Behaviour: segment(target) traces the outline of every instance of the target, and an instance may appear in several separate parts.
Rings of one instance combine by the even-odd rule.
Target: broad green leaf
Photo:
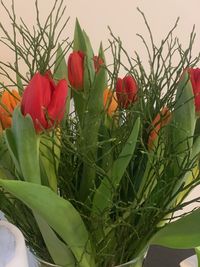
[[[190,214],[186,216],[185,216],[178,220],[168,224],[156,233],[155,235],[150,242],[152,244],[160,245],[172,248],[186,249],[190,248],[194,248],[200,246],[200,209],[194,211]]]
[[[18,156],[17,149],[15,141],[14,136],[11,129],[9,128],[5,130],[4,133],[5,140],[8,148],[8,150],[13,161],[16,169],[17,169],[18,173],[21,173],[21,169],[20,168]]]
[[[85,41],[86,47],[85,55],[84,68],[84,92],[86,96],[86,98],[89,96],[93,81],[94,81],[95,76],[94,61],[93,59],[94,55],[93,51],[89,38],[84,30],[83,31],[83,36]]]
[[[7,191],[19,199],[31,209],[44,219],[53,230],[58,234],[71,250],[75,257],[80,267],[88,267],[95,266],[92,251],[91,245],[88,233],[83,221],[80,215],[69,201],[65,200],[57,195],[47,187],[32,183],[20,181],[12,181],[0,180],[0,185]]]
[[[68,80],[68,76],[67,65],[65,59],[65,54],[62,49],[61,45],[59,43],[56,56],[56,58],[54,70],[54,75],[53,73],[54,79],[60,81],[58,80],[64,79]]]
[[[73,50],[76,51],[80,50],[84,52],[86,52],[87,48],[86,45],[85,40],[82,29],[81,29],[78,19],[76,19],[76,22],[74,35]]]
[[[175,105],[174,109],[173,116],[172,126],[169,133],[171,141],[170,152],[173,154],[177,155],[172,164],[168,169],[168,177],[175,177],[180,174],[180,173],[188,162],[193,152],[193,139],[195,128],[196,122],[195,111],[194,96],[192,86],[187,73],[185,72],[182,76],[179,82],[177,92]],[[185,181],[185,175],[182,180],[181,178],[176,184],[174,188],[175,193]],[[189,168],[189,166],[186,167]]]
[[[62,266],[66,266],[75,267],[75,260],[73,255],[71,251],[67,246],[67,245],[62,242],[56,235],[55,233],[49,226],[44,219],[35,212],[34,213],[34,217],[35,217],[42,235],[49,252],[51,256],[55,263]]]
[[[196,121],[195,112],[194,97],[191,83],[188,77],[187,73],[185,73],[178,84],[178,88],[176,98],[175,109],[173,115],[173,127],[171,128],[172,134],[173,143],[174,147],[173,148],[179,156],[179,166],[183,162],[185,156],[192,150],[193,141],[193,137],[195,128]]]
[[[111,171],[111,174],[104,178],[101,183],[99,187],[96,191],[94,196],[93,205],[93,212],[101,214],[105,209],[109,207],[112,202],[113,189],[114,190],[116,190],[119,185],[122,178],[131,159],[134,153],[134,152],[136,145],[140,127],[140,119],[138,118],[135,123],[131,133],[122,150],[118,157],[113,164]]]
[[[77,113],[80,123],[80,128],[82,128],[84,123],[83,119],[84,117],[85,112],[86,100],[84,95],[83,92],[78,91],[74,90],[73,93],[73,97],[75,109],[76,114]]]
[[[8,145],[9,150],[17,168],[22,174],[25,180],[36,183],[40,183],[40,179],[39,156],[39,136],[36,134],[31,117],[28,115],[25,117],[22,115],[19,107],[14,110],[13,117],[12,128],[5,131],[5,138]]]
[[[73,95],[74,97],[75,109],[78,115],[80,122],[81,126],[83,126],[84,122],[83,123],[84,118],[83,118],[87,108],[88,98],[90,95],[90,91],[92,87],[94,80],[95,75],[93,57],[93,52],[91,44],[87,35],[81,28],[79,23],[76,19],[76,23],[74,35],[74,43],[73,50],[76,51],[80,50],[80,51],[84,52],[85,57],[84,58],[84,78],[83,91],[77,92],[74,89]]]

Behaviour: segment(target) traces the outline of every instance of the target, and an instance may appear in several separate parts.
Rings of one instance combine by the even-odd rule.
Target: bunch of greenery
[[[23,117],[20,108],[16,108],[13,115],[12,127],[2,132],[0,152],[0,208],[9,220],[18,226],[24,234],[27,244],[38,257],[61,266],[97,267],[110,267],[131,261],[130,266],[142,266],[144,255],[150,244],[157,244],[175,248],[185,248],[198,247],[200,243],[200,232],[199,227],[200,213],[198,209],[183,215],[174,222],[175,213],[193,202],[198,201],[200,197],[189,202],[184,201],[189,192],[200,183],[199,174],[199,162],[200,144],[199,119],[195,113],[194,96],[191,83],[185,69],[195,67],[199,61],[199,57],[192,58],[192,48],[195,37],[194,29],[190,35],[188,48],[183,49],[178,39],[173,37],[177,23],[158,46],[154,43],[151,31],[144,14],[140,11],[149,32],[150,44],[139,34],[148,56],[149,67],[145,70],[140,57],[136,52],[131,58],[124,48],[120,39],[111,32],[109,47],[105,49],[100,44],[99,57],[105,62],[96,73],[93,60],[94,53],[88,37],[77,21],[72,44],[67,39],[59,43],[60,34],[65,28],[67,21],[57,30],[64,13],[63,1],[56,3],[43,26],[40,22],[38,4],[36,0],[37,20],[37,28],[33,28],[33,34],[24,23],[17,25],[14,7],[12,15],[6,8],[13,25],[14,37],[8,34],[1,23],[0,27],[7,38],[0,39],[15,52],[15,64],[0,62],[1,75],[7,76],[11,83],[2,87],[9,91],[11,86],[16,86],[21,94],[35,72],[44,73],[51,68],[55,81],[67,77],[66,55],[70,48],[83,51],[85,56],[84,67],[84,91],[78,91],[71,88],[66,107],[65,117],[59,127],[39,134],[36,133],[30,116]],[[114,89],[121,69],[136,79],[138,86],[137,100],[126,109],[118,107],[114,114],[109,114],[103,102],[104,88]],[[26,63],[28,75],[24,76],[20,71],[20,61]],[[112,64],[106,65],[106,53],[111,54],[113,59]],[[166,106],[169,110],[167,123],[162,111]],[[71,94],[74,102],[74,111],[69,110]],[[13,70],[16,75],[16,83],[8,71]],[[155,137],[151,146],[148,141],[153,132]],[[17,39],[18,34],[22,41],[21,45]],[[159,119],[153,124],[155,117]]]

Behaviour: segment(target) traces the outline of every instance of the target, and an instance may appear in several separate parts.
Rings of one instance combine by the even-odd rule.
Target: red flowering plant
[[[188,48],[183,51],[177,39],[172,37],[174,27],[158,47],[155,43],[150,31],[152,50],[148,48],[150,68],[146,71],[138,54],[131,58],[123,47],[120,39],[111,34],[113,39],[105,51],[101,43],[98,53],[94,53],[89,38],[77,20],[73,42],[64,41],[62,45],[58,45],[57,40],[51,33],[52,15],[55,11],[57,20],[62,9],[62,0],[56,10],[57,0],[44,26],[39,23],[38,38],[31,39],[32,35],[28,32],[34,54],[27,59],[22,57],[28,68],[28,78],[20,72],[19,57],[25,54],[18,43],[8,38],[14,46],[17,54],[15,65],[1,63],[1,68],[5,70],[4,75],[8,75],[6,67],[14,71],[17,77],[15,85],[22,97],[13,107],[9,126],[2,129],[0,153],[1,170],[0,183],[0,208],[9,220],[17,225],[24,234],[28,246],[37,257],[60,266],[81,267],[110,267],[129,262],[129,266],[143,266],[144,255],[150,244],[156,244],[174,248],[192,248],[200,246],[200,232],[199,227],[200,213],[198,209],[182,216],[175,221],[176,212],[192,202],[185,200],[190,191],[200,183],[199,174],[200,135],[199,130],[199,70],[195,67],[199,61],[199,57],[191,59],[191,52],[195,34],[191,33]],[[27,38],[22,28],[18,27],[14,16],[13,21],[17,31],[19,28],[23,38]],[[37,50],[39,44],[49,37],[49,42],[45,41],[46,49]],[[113,59],[113,64],[106,64],[108,50]],[[173,56],[179,56],[179,62],[173,63]],[[6,111],[7,102],[2,102],[2,109]],[[128,59],[126,65],[122,60],[125,55]],[[6,112],[1,112],[1,120],[3,115],[8,116]],[[36,0],[37,15],[39,11]],[[121,70],[126,71],[122,76]]]

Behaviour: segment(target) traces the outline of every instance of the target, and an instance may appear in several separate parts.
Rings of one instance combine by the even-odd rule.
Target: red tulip
[[[37,72],[32,78],[30,82],[24,91],[22,98],[21,110],[23,115],[29,114],[32,118],[35,128],[38,133],[42,131],[43,129],[47,129],[51,128],[61,121],[64,115],[66,99],[67,95],[68,87],[66,80],[60,80],[56,86],[48,71],[44,76]]]
[[[125,76],[123,79],[119,78],[117,79],[116,88],[116,93],[119,105],[123,108],[128,108],[128,106],[132,103],[136,101],[138,88],[137,84],[135,80],[132,76],[128,75],[129,76]]]
[[[95,72],[97,73],[102,65],[104,64],[103,60],[98,56],[95,56],[93,57],[94,63]]]
[[[71,53],[68,60],[68,78],[71,85],[73,87],[78,90],[79,90],[83,89],[84,71],[84,53],[81,51],[76,51],[72,53]]]
[[[189,70],[188,68],[189,77],[190,75],[190,80],[192,84],[193,91],[195,99],[195,106],[196,112],[200,112],[200,69],[198,68],[194,69],[190,68]]]

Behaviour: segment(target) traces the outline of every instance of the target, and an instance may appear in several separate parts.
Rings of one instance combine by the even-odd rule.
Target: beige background
[[[162,38],[166,35],[173,25],[178,16],[180,16],[180,21],[176,33],[183,45],[186,45],[188,41],[188,37],[194,24],[196,25],[196,30],[197,36],[195,45],[194,54],[200,52],[200,21],[199,16],[200,4],[200,0],[192,0],[188,1],[180,0],[123,0],[64,0],[65,5],[67,6],[66,17],[70,16],[71,18],[69,23],[62,37],[73,36],[73,30],[76,17],[78,17],[81,24],[90,37],[95,51],[97,52],[100,41],[102,40],[105,47],[107,44],[107,40],[109,37],[108,25],[110,26],[115,34],[121,37],[122,40],[126,49],[132,54],[134,50],[139,51],[141,55],[144,49],[141,42],[135,34],[140,32],[143,36],[147,36],[147,32],[141,16],[136,9],[138,6],[145,14],[150,24],[156,43],[160,42]],[[29,27],[35,24],[35,13],[34,4],[35,0],[14,0],[17,15],[22,17]],[[55,0],[38,0],[39,4],[41,17],[46,17]],[[1,6],[0,7],[0,21],[4,24],[6,29],[10,29],[10,22]],[[6,61],[12,58],[10,53],[0,44],[0,59]],[[11,0],[3,0],[9,8]]]
[[[160,42],[168,32],[173,25],[177,17],[180,16],[180,20],[179,25],[176,31],[176,35],[180,38],[181,43],[185,46],[188,42],[188,37],[194,24],[196,25],[196,30],[197,36],[194,48],[194,54],[200,53],[200,18],[199,14],[200,6],[200,0],[191,0],[189,1],[183,0],[114,0],[63,0],[67,7],[66,17],[70,16],[71,18],[66,30],[62,37],[70,36],[72,39],[74,25],[76,17],[78,17],[81,24],[90,37],[93,46],[96,53],[101,39],[103,43],[106,47],[109,34],[107,29],[107,25],[110,26],[115,34],[120,36],[126,49],[127,49],[131,55],[136,49],[141,54],[143,54],[143,47],[135,33],[140,33],[146,37],[147,32],[142,19],[135,7],[139,7],[143,10],[149,22],[156,42]],[[34,0],[14,0],[17,14],[23,17],[24,21],[31,27],[35,23],[35,17]],[[46,17],[54,1],[52,0],[38,0],[40,8],[41,17]],[[12,60],[12,54],[4,46],[0,44],[0,61],[8,61]],[[10,23],[3,10],[0,6],[0,20],[8,31],[11,29]],[[193,192],[192,197],[199,195],[199,188]],[[4,0],[4,1],[8,7],[11,0]]]

